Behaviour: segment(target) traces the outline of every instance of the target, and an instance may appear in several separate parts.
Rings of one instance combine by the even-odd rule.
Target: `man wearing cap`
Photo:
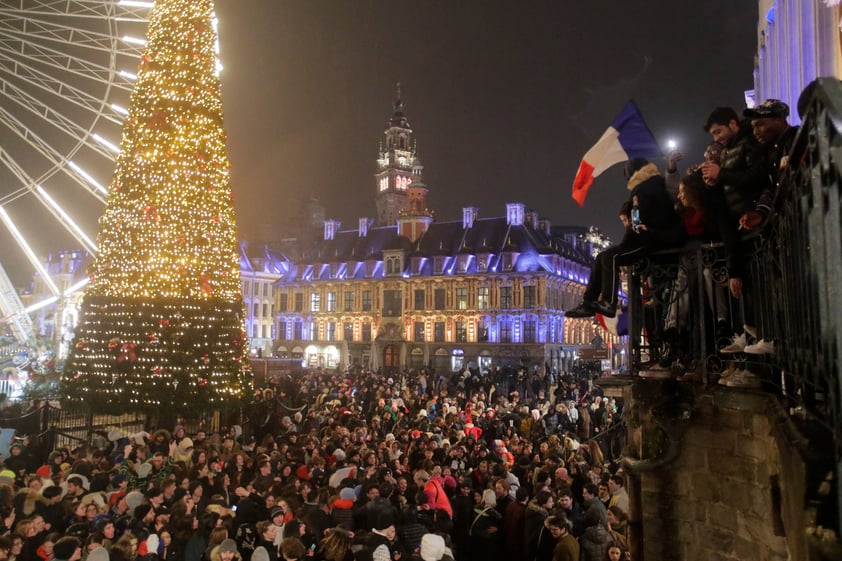
[[[736,230],[740,216],[753,208],[760,194],[768,184],[766,169],[765,156],[762,148],[751,133],[751,125],[747,122],[742,122],[734,109],[730,107],[718,107],[711,112],[702,128],[710,134],[714,141],[723,145],[719,163],[708,161],[699,166],[705,182],[710,187],[707,211],[715,215],[725,214]],[[744,272],[743,267],[744,261],[740,255],[728,255],[729,287],[732,295],[736,298],[742,298]]]
[[[625,173],[630,200],[639,217],[633,228],[626,229],[623,238],[619,244],[608,248],[597,255],[582,301],[577,307],[565,312],[566,317],[577,318],[593,317],[597,312],[608,318],[615,318],[619,288],[619,267],[633,263],[651,251],[683,244],[684,230],[666,188],[666,184],[656,165],[643,158],[633,158],[626,164]]]
[[[754,108],[745,109],[743,113],[745,117],[750,119],[754,136],[757,140],[766,150],[766,161],[770,180],[767,188],[762,191],[754,209],[742,215],[739,222],[743,229],[750,230],[763,222],[771,213],[776,190],[781,175],[788,164],[788,155],[798,131],[798,127],[793,127],[788,124],[787,119],[790,111],[788,105],[777,99],[768,99]]]

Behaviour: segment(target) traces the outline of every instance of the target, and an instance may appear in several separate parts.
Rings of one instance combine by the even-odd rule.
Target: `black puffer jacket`
[[[717,182],[717,186],[723,189],[726,205],[732,217],[737,218],[746,212],[754,209],[754,205],[763,190],[768,188],[769,180],[764,149],[753,136],[750,122],[743,122],[740,126],[740,131],[728,144],[723,150],[721,154],[720,164],[721,168]]]

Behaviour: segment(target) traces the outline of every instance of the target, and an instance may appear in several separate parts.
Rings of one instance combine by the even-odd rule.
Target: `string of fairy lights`
[[[174,408],[185,409],[231,405],[248,394],[252,376],[247,361],[235,218],[223,121],[213,0],[157,0],[151,14],[146,47],[141,58],[104,214],[100,220],[97,255],[62,383],[65,404],[102,411]]]

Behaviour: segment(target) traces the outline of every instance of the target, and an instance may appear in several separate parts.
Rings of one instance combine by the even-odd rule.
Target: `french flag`
[[[601,314],[596,314],[596,318],[600,326],[609,333],[616,336],[624,336],[628,335],[628,314],[627,316],[628,307],[624,306],[614,318],[610,318],[606,317]]]
[[[634,102],[629,101],[597,142],[583,157],[573,184],[572,197],[580,206],[584,206],[585,199],[593,180],[608,168],[618,163],[637,157],[651,158],[663,155],[654,137],[646,124],[642,115]]]

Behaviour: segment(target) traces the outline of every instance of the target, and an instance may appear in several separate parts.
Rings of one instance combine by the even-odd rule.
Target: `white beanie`
[[[420,555],[423,561],[440,561],[445,553],[445,542],[443,538],[436,534],[428,534],[423,535],[421,542]]]

